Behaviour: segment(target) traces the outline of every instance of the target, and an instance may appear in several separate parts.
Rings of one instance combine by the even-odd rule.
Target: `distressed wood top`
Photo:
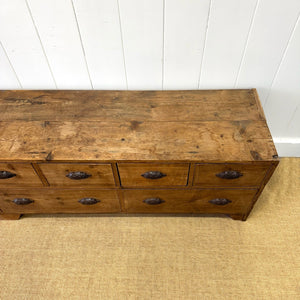
[[[274,160],[273,156],[277,155],[255,88],[245,90],[204,90],[182,91],[28,91],[0,91],[1,120],[0,125],[0,161],[6,161],[125,161],[205,161],[243,161]]]

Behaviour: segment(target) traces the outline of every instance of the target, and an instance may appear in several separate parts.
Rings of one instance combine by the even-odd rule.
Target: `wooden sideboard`
[[[0,131],[0,219],[18,219],[21,214],[44,213],[160,213],[225,214],[239,220],[246,220],[252,208],[274,171],[279,161],[256,90],[239,90],[148,91],[0,91],[1,124]]]

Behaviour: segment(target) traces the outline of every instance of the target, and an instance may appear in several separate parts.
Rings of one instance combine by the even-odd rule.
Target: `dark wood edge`
[[[7,160],[0,160],[0,163],[17,163],[24,164],[33,163],[37,164],[44,163],[50,164],[54,163],[64,163],[81,164],[79,163],[88,164],[95,164],[128,163],[145,163],[162,164],[160,163],[167,164],[187,163],[204,164],[222,164],[226,163],[231,164],[235,163],[238,164],[251,164],[266,163],[270,163],[277,160],[277,158],[269,158],[271,159],[266,159],[258,161],[254,160],[245,161],[245,160],[240,161],[234,160],[230,161],[218,160],[191,160],[135,160],[123,160],[125,161],[117,160],[53,160],[49,161],[43,160],[34,160],[36,159],[28,160],[24,160],[20,159],[20,160],[15,159],[11,160],[5,159]]]
[[[107,187],[107,184],[105,187],[101,187],[98,185],[94,185],[74,187],[72,186],[67,187],[65,185],[60,187],[58,186],[10,186],[5,188],[1,187],[2,190],[29,190],[27,191],[36,190],[46,191],[49,190],[87,190],[85,191],[94,190],[112,191],[123,190],[143,190],[147,191],[152,190],[178,190],[182,191],[209,190],[258,190],[260,187],[223,187],[225,186],[203,187],[196,186],[186,187],[175,186],[171,187],[170,186],[150,187],[144,187],[140,186],[129,188],[131,187]]]
[[[128,212],[124,210],[119,212],[113,211],[115,212],[92,212],[94,211],[82,212],[76,211],[70,212],[28,212],[21,214],[0,214],[0,216],[8,216],[12,216],[11,220],[16,220],[17,216],[19,217],[23,215],[44,215],[51,215],[51,218],[53,218],[53,215],[59,215],[57,216],[65,215],[66,218],[71,217],[74,215],[100,215],[98,216],[108,215],[114,217],[208,217],[227,218],[231,218],[235,220],[240,220],[244,221],[242,218],[243,215],[236,214],[220,213],[193,212],[192,213],[172,212],[164,213],[166,212],[155,212],[157,213],[151,212]],[[8,217],[9,221],[11,219]]]
[[[194,163],[190,163],[188,175],[188,180],[187,187],[192,187],[194,178],[194,172],[195,166],[196,164]]]
[[[125,201],[124,195],[122,190],[120,188],[117,192],[118,196],[121,209],[121,212],[126,212]]]
[[[31,164],[34,170],[37,174],[39,178],[44,186],[49,186],[49,183],[46,178],[42,171],[39,167],[38,164],[32,163]]]
[[[250,214],[253,208],[259,197],[264,189],[266,185],[270,179],[279,163],[279,161],[275,161],[277,162],[273,162],[265,176],[264,180],[263,180],[262,184],[258,190],[251,203],[249,207],[248,208],[247,212],[245,215],[244,219],[246,220]]]
[[[116,163],[112,163],[111,165],[114,178],[115,184],[115,186],[120,187],[121,185],[119,174],[117,165]]]
[[[115,185],[116,187],[120,187],[120,180],[119,173],[117,167],[115,163],[112,163],[111,166],[112,171],[114,179]]]
[[[258,110],[260,113],[262,119],[265,120],[266,120],[266,119],[263,108],[262,109],[261,101],[260,101],[258,93],[256,89],[254,87],[252,90],[254,98],[255,98]]]
[[[4,213],[0,213],[0,220],[18,220],[21,216],[21,214],[15,214],[7,213],[9,214]]]

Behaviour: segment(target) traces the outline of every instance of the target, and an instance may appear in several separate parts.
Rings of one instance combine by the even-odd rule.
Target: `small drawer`
[[[38,165],[45,176],[50,186],[64,186],[72,187],[91,186],[114,187],[115,185],[111,164],[96,164],[74,163],[40,163]]]
[[[35,186],[39,187],[43,186],[42,182],[30,163],[0,163],[0,187],[4,187],[25,186]]]
[[[164,163],[118,163],[118,168],[120,177],[121,185],[125,187],[149,187],[172,186],[183,186],[187,185],[188,176],[189,170],[189,163],[176,163],[172,164]]]
[[[238,164],[232,163],[216,164],[205,163],[201,164],[196,164],[194,173],[193,186],[214,187],[212,186],[221,187],[239,187],[243,186],[252,187],[259,187],[261,184],[271,164],[266,163],[246,164]]]
[[[116,212],[120,212],[120,207],[118,197],[115,190],[97,190],[93,189],[89,190],[56,189],[44,188],[45,189],[19,190],[10,190],[0,191],[0,208],[5,213],[86,213]]]
[[[212,213],[235,214],[242,214],[247,212],[250,204],[257,191],[256,189],[220,189],[212,190],[208,189],[186,190],[173,190],[124,190],[124,195],[125,211],[132,213]]]

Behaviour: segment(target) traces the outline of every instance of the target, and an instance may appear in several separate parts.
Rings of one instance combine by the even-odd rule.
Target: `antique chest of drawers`
[[[1,122],[0,135],[0,219],[18,219],[21,214],[44,213],[143,213],[210,214],[224,214],[239,220],[246,220],[253,206],[278,164],[278,157],[255,89],[239,90],[150,91],[0,91]]]

